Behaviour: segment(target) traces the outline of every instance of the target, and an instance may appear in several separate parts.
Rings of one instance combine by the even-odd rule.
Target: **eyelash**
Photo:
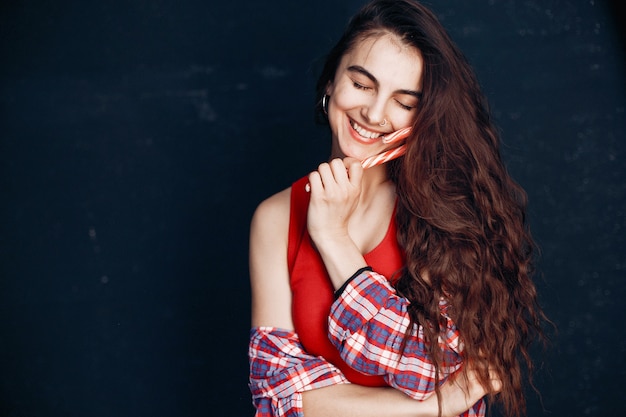
[[[353,86],[357,89],[366,91],[371,89],[371,87],[368,87],[358,83],[359,82],[353,81]],[[395,100],[398,105],[403,109],[409,111],[414,109],[415,107],[406,105],[397,100]]]
[[[368,90],[371,88],[360,84],[354,81],[353,82],[353,86],[358,89],[363,90]]]
[[[397,100],[396,101],[400,107],[408,111],[412,110],[416,107],[410,106],[408,106],[402,103]]]

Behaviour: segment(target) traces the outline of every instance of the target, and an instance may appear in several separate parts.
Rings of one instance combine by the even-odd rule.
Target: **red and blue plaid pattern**
[[[372,271],[364,271],[349,283],[332,306],[329,321],[329,339],[339,350],[344,361],[356,370],[369,375],[382,375],[388,384],[400,390],[414,399],[423,400],[433,393],[435,388],[435,371],[433,363],[426,353],[424,342],[423,327],[414,324],[403,351],[401,347],[410,322],[407,311],[408,300],[398,296],[385,277]],[[448,324],[439,339],[439,345],[443,353],[444,366],[440,370],[440,383],[462,366],[461,352],[463,347],[456,326],[446,313],[447,303],[441,299],[440,306],[442,315]],[[484,415],[485,407],[482,400],[463,416]]]
[[[250,372],[249,386],[252,393],[253,402],[256,408],[256,417],[273,417],[277,416],[302,417],[302,402],[301,393],[305,391],[337,384],[348,383],[348,381],[336,367],[319,357],[310,355],[305,352],[296,333],[270,327],[258,327],[252,329],[249,348]]]
[[[344,360],[355,369],[366,374],[383,375],[388,384],[400,390],[416,400],[423,400],[433,393],[435,388],[434,367],[425,350],[422,328],[416,324],[402,354],[400,350],[405,333],[410,323],[407,312],[408,301],[398,296],[385,277],[373,272],[365,271],[351,281],[333,305],[329,319],[329,338],[339,350]],[[252,328],[249,348],[250,370],[250,387],[257,417],[303,417],[301,392],[327,386],[349,382],[337,368],[322,358],[308,354],[302,346],[296,333],[271,327]],[[444,357],[445,366],[440,371],[441,384],[451,374],[462,366],[462,345],[456,326],[446,314],[447,303],[443,299],[440,303],[442,316],[447,320],[447,326],[439,341]],[[480,400],[461,417],[484,417],[486,410],[485,400]]]

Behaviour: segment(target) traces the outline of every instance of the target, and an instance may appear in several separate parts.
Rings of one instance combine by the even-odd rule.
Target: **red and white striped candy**
[[[397,147],[383,152],[377,155],[367,158],[361,162],[362,167],[365,169],[369,168],[385,163],[402,155],[406,152],[406,145],[404,144]]]
[[[401,144],[400,146],[381,152],[380,154],[369,157],[360,162],[364,169],[370,168],[387,162],[403,155],[406,151],[406,144]],[[382,139],[383,143],[388,144],[402,140],[409,136],[412,128],[408,127],[391,133],[392,134],[387,135]],[[310,192],[310,184],[306,183],[305,187],[306,191]]]
[[[406,145],[403,144],[395,148],[390,149],[379,154],[367,158],[361,162],[364,169],[370,168],[384,163],[403,155],[406,151]],[[396,131],[384,137],[382,141],[386,144],[397,142],[409,136],[412,128],[408,127]]]

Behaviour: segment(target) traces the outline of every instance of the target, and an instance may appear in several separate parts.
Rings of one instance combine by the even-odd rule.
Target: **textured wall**
[[[327,132],[313,124],[312,91],[320,60],[360,2],[347,0],[306,2],[132,0],[128,1],[3,2],[0,12],[0,317],[0,416],[84,417],[253,415],[246,382],[249,299],[247,268],[247,226],[255,204],[313,168],[327,156]],[[600,0],[479,0],[429,1],[475,67],[502,132],[508,168],[529,193],[531,225],[543,251],[538,281],[542,303],[560,330],[549,351],[535,354],[542,367],[536,377],[544,400],[529,392],[530,416],[602,416],[623,414],[626,341],[624,334],[626,274],[626,161],[623,50],[615,27],[619,17]]]

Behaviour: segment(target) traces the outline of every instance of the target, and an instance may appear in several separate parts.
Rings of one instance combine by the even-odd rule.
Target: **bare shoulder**
[[[251,233],[269,231],[275,231],[270,234],[277,238],[281,231],[287,232],[289,223],[290,204],[291,188],[288,188],[273,195],[260,203],[256,209],[252,218],[251,227]]]
[[[252,326],[270,326],[288,329],[293,329],[291,317],[291,294],[287,261],[287,250],[289,226],[291,189],[286,189],[264,200],[257,208],[252,218],[250,233],[249,265],[252,296]]]

